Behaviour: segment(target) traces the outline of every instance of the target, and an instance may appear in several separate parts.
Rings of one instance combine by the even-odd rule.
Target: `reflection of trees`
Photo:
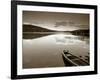
[[[81,36],[85,36],[89,37],[89,29],[84,29],[80,30],[75,30],[71,32],[73,35]]]
[[[49,35],[53,35],[51,34],[36,34],[28,33],[30,34],[24,33],[23,34],[23,39],[34,39],[44,37]]]

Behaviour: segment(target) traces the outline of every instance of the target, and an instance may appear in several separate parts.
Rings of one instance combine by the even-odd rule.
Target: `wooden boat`
[[[62,54],[63,59],[65,64],[65,66],[85,66],[90,64],[86,61],[82,59],[81,58],[74,55],[70,53],[68,52],[70,51],[66,51],[64,50]]]

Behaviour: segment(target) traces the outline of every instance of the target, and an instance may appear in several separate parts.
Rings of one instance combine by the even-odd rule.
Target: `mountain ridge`
[[[23,24],[23,32],[68,32],[73,33],[73,34],[77,32],[78,33],[89,33],[89,29],[81,29],[70,31],[60,31],[52,30],[44,28],[43,28],[39,26],[28,24]]]

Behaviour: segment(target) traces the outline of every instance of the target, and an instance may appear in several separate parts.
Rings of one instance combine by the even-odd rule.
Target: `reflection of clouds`
[[[82,37],[81,35],[81,37],[70,35],[58,34],[60,35],[55,35],[55,39],[57,44],[72,45],[70,44],[83,43],[83,41],[86,45],[89,41],[89,39],[85,39],[85,37]]]
[[[60,34],[55,36],[56,42],[58,44],[66,44],[64,45],[69,44],[73,44],[74,41],[71,39],[71,37],[64,35]],[[67,37],[68,37],[68,38],[67,39]]]
[[[55,37],[56,41],[57,42],[66,43],[66,39],[59,38]]]
[[[81,43],[83,43],[87,45],[88,43],[89,45],[89,39],[87,37],[83,36],[78,36],[67,34],[62,34],[64,33],[60,34],[51,35],[51,37],[48,38],[53,39],[56,41],[56,44],[71,45],[78,43],[81,45]],[[26,39],[26,42],[31,44],[31,40],[33,39]],[[83,46],[83,48],[87,48],[85,47]],[[42,36],[38,37],[41,38],[41,37]],[[42,38],[44,37],[43,35]],[[47,37],[46,35],[45,37]],[[40,34],[39,33],[39,35],[40,35]],[[36,38],[37,40],[37,37]],[[35,38],[34,37],[34,39],[35,39]],[[50,36],[50,35],[49,35],[49,36]]]

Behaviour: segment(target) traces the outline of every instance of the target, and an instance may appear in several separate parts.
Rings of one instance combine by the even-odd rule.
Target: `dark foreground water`
[[[53,67],[61,67],[65,66],[62,56],[62,54],[60,54],[64,51],[62,50],[69,50],[69,52],[76,56],[80,57],[84,59],[86,59],[86,56],[90,55],[89,54],[89,38],[85,36],[78,36],[70,34],[53,34],[49,35],[45,34],[24,34],[23,37],[24,38],[23,41],[23,68],[38,68]]]

